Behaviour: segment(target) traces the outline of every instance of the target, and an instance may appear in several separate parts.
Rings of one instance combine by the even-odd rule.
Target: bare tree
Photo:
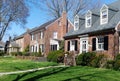
[[[8,27],[10,27],[10,23],[14,22],[18,24],[22,24],[21,25],[26,23],[26,19],[29,14],[28,13],[29,11],[26,5],[25,4],[24,0],[0,0],[0,41],[1,41]]]
[[[52,17],[58,18],[59,17],[60,17],[63,11],[63,10],[67,12],[68,16],[74,16],[79,13],[84,13],[87,9],[98,8],[101,4],[101,0],[45,0],[43,4],[46,5],[41,7],[45,7],[43,8],[47,9],[48,13],[52,15]]]

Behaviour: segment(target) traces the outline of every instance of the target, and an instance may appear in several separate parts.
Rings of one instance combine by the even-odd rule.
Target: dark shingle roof
[[[29,33],[31,33],[39,29],[45,28],[47,26],[52,23],[56,20],[58,19],[54,19],[52,20],[51,20],[45,23],[38,27],[33,28],[29,30]],[[27,32],[26,32],[22,34],[14,38],[14,39],[18,39],[23,37]]]
[[[47,26],[52,23],[56,20],[58,19],[54,19],[52,20],[51,20],[45,23],[38,27],[36,27],[32,29],[31,29],[30,33],[31,33],[39,29],[45,28]]]
[[[19,45],[17,43],[13,41],[14,42],[10,42],[11,47],[19,47]]]
[[[91,27],[87,28],[85,26],[85,22],[84,25],[80,26],[79,30],[74,31],[74,30],[69,31],[65,36],[66,37],[75,36],[89,33],[93,32],[102,31],[103,30],[115,28],[115,26],[119,23],[120,19],[120,0],[119,0],[115,2],[114,3],[109,5],[110,6],[107,6],[112,8],[110,9],[119,10],[118,12],[114,12],[110,11],[108,15],[109,15],[109,19],[107,24],[100,25],[100,17],[98,17],[96,21],[93,23]],[[93,12],[98,13],[98,12],[101,13],[99,11],[101,10],[93,10],[92,14]]]

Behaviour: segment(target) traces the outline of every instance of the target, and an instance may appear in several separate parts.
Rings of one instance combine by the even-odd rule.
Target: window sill
[[[104,51],[104,49],[98,49],[100,50],[95,50],[98,52]]]

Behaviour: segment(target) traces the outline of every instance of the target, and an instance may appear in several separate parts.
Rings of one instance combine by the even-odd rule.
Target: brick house
[[[69,32],[64,36],[65,42],[65,51],[75,51],[76,54],[79,54],[85,52],[91,52],[93,51],[99,53],[107,54],[109,57],[114,58],[120,51],[120,33],[120,0],[117,1],[112,3],[108,5],[104,4],[100,9],[87,10],[89,11],[85,14],[83,15],[76,15],[74,18],[74,29]]]
[[[14,38],[13,40],[9,39],[8,43],[9,41],[9,43],[7,47],[8,48],[7,51],[8,53],[15,52],[23,52],[26,47],[30,44],[30,33],[29,35],[30,30],[28,29],[25,33],[21,35]]]
[[[73,28],[73,26],[71,22],[67,19],[67,15],[66,12],[63,12],[61,17],[60,18],[51,20],[38,27],[34,28],[30,31],[31,38],[30,45],[30,51],[33,52],[39,52],[40,49],[42,53],[44,56],[48,56],[47,55],[50,51],[59,50],[61,41],[65,40],[63,38],[63,37],[67,32]]]

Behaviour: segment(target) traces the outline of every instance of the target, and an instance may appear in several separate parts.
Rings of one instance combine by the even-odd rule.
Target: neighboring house
[[[109,57],[114,58],[119,52],[120,54],[120,0],[117,1],[113,3],[108,5],[104,4],[100,9],[88,10],[88,12],[84,15],[76,15],[74,18],[74,29],[69,32],[64,36],[65,42],[65,51],[75,51],[76,54],[79,54],[85,52],[90,52],[94,51],[94,52],[107,54]]]
[[[37,52],[41,51],[44,56],[48,56],[47,55],[50,51],[59,50],[60,46],[60,43],[64,40],[63,37],[69,30],[73,28],[73,26],[71,22],[67,19],[67,15],[66,12],[63,12],[61,17],[60,18],[49,21],[39,27],[32,29],[30,33],[31,35],[31,43],[30,41],[31,52]]]
[[[8,53],[13,52],[23,52],[28,45],[30,45],[30,33],[29,35],[30,30],[28,29],[25,33],[19,36],[14,38],[13,40],[9,39],[10,40],[6,42],[7,44],[6,45],[7,51]]]
[[[10,54],[12,52],[19,52],[20,47],[19,46],[15,41],[11,41],[13,42],[10,42],[7,48],[8,48],[7,52]]]
[[[0,51],[4,51],[5,45],[5,43],[1,41],[0,42]]]
[[[27,31],[23,34],[19,36],[14,38],[13,40],[14,40],[16,44],[18,44],[20,48],[19,49],[20,52],[23,52],[28,45],[30,45],[30,33],[29,35],[30,30],[28,28]]]

